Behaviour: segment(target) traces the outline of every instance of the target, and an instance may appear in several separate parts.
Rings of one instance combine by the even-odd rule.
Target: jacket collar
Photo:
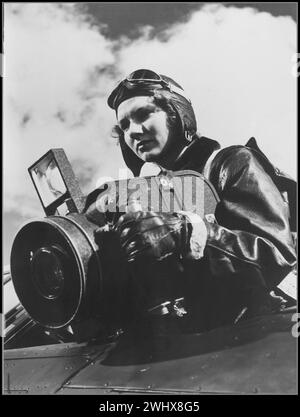
[[[173,169],[174,171],[183,170],[194,170],[198,172],[202,172],[205,165],[207,161],[210,156],[215,150],[220,149],[220,144],[216,141],[203,136],[197,136],[193,141],[178,158],[175,162]]]

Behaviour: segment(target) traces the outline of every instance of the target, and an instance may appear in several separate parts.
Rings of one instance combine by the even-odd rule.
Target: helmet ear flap
[[[192,141],[196,132],[197,128],[196,121],[193,109],[190,103],[185,102],[187,101],[179,100],[178,98],[172,97],[172,105],[176,112],[178,116],[180,122],[181,134],[186,145],[189,145]]]

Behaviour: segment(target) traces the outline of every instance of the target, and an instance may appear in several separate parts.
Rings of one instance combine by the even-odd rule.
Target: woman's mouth
[[[148,140],[144,140],[139,142],[136,146],[136,150],[139,152],[144,152],[150,150],[153,146],[154,139],[150,139]]]

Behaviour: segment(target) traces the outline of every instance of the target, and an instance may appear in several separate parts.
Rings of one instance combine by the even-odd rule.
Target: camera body
[[[121,215],[131,210],[153,211],[160,212],[193,211],[212,222],[218,200],[218,196],[213,187],[202,175],[192,171],[166,172],[154,177],[142,177],[106,182],[87,196],[83,195],[73,171],[63,149],[52,149],[28,169],[43,207],[46,217],[41,219],[31,220],[21,227],[14,240],[11,255],[11,274],[15,289],[21,303],[32,319],[47,329],[54,331],[67,328],[77,341],[112,335],[122,329],[130,319],[133,298],[130,274],[116,235],[108,232],[110,225],[114,225]]]

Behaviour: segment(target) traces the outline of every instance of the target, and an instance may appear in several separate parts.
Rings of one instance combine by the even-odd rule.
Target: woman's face
[[[167,113],[154,103],[153,98],[148,96],[138,96],[126,100],[119,105],[117,113],[118,124],[124,134],[124,139],[126,143],[138,157],[147,162],[155,162],[159,163],[172,140],[172,133],[168,125],[168,117]]]

